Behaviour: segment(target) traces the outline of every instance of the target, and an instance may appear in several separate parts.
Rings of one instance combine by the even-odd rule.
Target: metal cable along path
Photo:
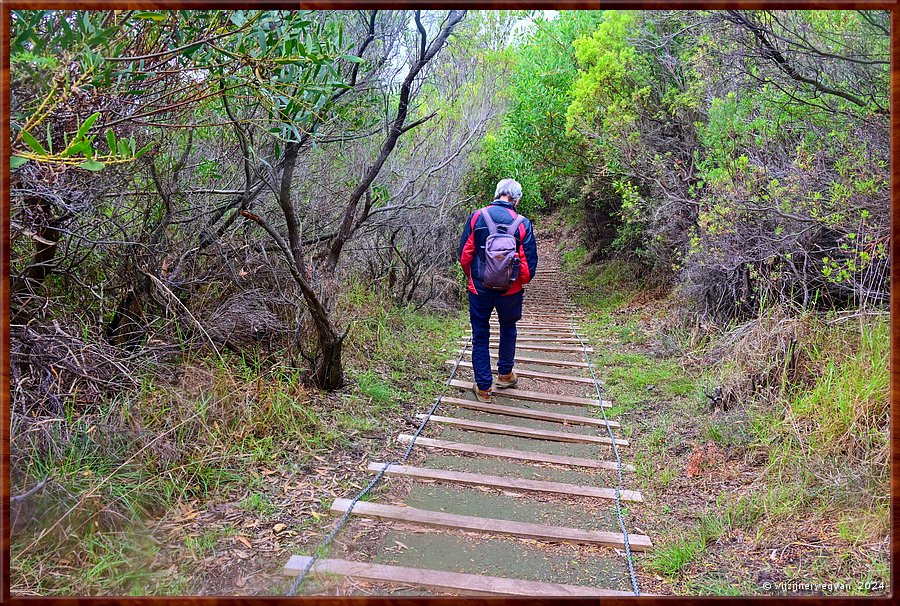
[[[618,522],[623,535],[626,560],[633,589],[635,595],[639,597],[640,593],[634,568],[628,532],[623,519],[621,503],[621,486],[623,482],[622,471],[622,462],[614,436],[603,406],[600,406],[616,460],[617,468],[617,480],[615,488],[615,498]],[[580,334],[576,331],[574,314],[570,314],[570,322],[573,332],[579,340],[588,369],[599,400],[602,400],[602,389],[595,375],[593,365],[588,354],[586,346]]]
[[[298,574],[288,591],[288,596],[295,596],[298,589],[314,564],[318,559],[323,549],[329,545],[351,514],[353,509],[360,499],[369,493],[380,480],[389,466],[395,462],[387,462],[370,482],[358,493],[332,530],[317,548],[302,572]],[[451,384],[464,355],[471,341],[471,336],[466,342],[460,353],[447,381],[444,385],[444,391],[438,396],[415,433],[407,449],[401,458],[400,463],[406,462],[415,445],[415,441],[420,435],[442,399],[446,390]]]
[[[353,499],[336,498],[329,511],[341,517],[310,556],[293,555],[283,569],[286,575],[296,575],[287,593],[295,596],[310,572],[394,587],[416,587],[439,593],[534,596],[641,596],[632,553],[652,548],[652,541],[642,532],[628,534],[621,501],[644,502],[639,490],[624,490],[623,472],[635,472],[634,466],[623,464],[619,446],[630,446],[630,440],[615,438],[613,429],[622,425],[608,418],[602,380],[598,379],[589,354],[595,350],[587,345],[576,322],[584,315],[568,298],[563,280],[550,270],[533,282],[534,290],[517,325],[516,374],[534,388],[515,386],[493,392],[500,402],[483,403],[472,397],[470,380],[454,380],[460,372],[474,373],[473,363],[462,359],[471,353],[471,337],[461,340],[457,357],[445,361],[453,368],[441,392],[424,415],[414,434],[400,433],[395,440],[408,444],[400,461],[370,462],[367,470],[375,476]],[[402,557],[379,550],[370,561],[331,559],[323,554],[352,516],[382,520],[390,531],[398,521],[400,532],[423,533],[422,527],[451,530],[442,543],[427,538]],[[580,552],[594,564],[576,573],[548,558],[547,552],[520,543],[507,562],[486,560],[477,565],[475,558],[483,558],[491,551],[479,551],[481,543],[453,543],[453,539],[486,534],[484,545],[499,545],[494,541],[518,537],[547,544],[594,545],[612,549],[625,559],[631,590],[605,589],[596,574],[611,580],[607,563],[616,557]],[[520,516],[516,509],[489,500],[495,515],[462,515],[471,511],[465,487],[472,486],[511,498],[538,493],[527,501],[563,520],[583,519],[587,528],[548,525],[537,515]],[[406,498],[408,505],[361,501],[387,475],[447,485],[440,494],[440,509],[412,504],[423,496],[414,489]],[[614,517],[593,516],[583,499],[615,501]],[[406,465],[415,446],[442,456],[427,457],[421,467]],[[615,486],[596,485],[595,470],[615,471]],[[516,578],[533,558],[541,570],[536,579]],[[498,358],[497,319],[493,317],[489,350],[494,361]],[[565,409],[600,408],[602,415],[568,414]],[[596,445],[610,445],[615,458],[594,455]],[[516,468],[517,464],[541,471],[535,480]],[[426,553],[438,558],[435,567],[422,567]],[[492,462],[469,467],[460,462],[474,458]],[[443,430],[434,437],[422,436],[426,426]],[[568,505],[539,496],[556,494],[567,500]],[[449,397],[448,388],[464,391],[467,397]],[[577,483],[552,481],[559,478],[585,477]],[[439,405],[462,413],[436,412]],[[507,571],[508,576],[492,576],[486,571]],[[566,584],[586,577],[590,584]],[[550,557],[569,559],[568,551]],[[402,530],[411,524],[419,529]],[[566,431],[552,430],[561,425]]]

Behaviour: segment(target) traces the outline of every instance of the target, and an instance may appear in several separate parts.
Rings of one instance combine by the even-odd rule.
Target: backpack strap
[[[505,229],[504,233],[517,237],[518,228],[524,221],[525,217],[510,210],[510,212],[514,219],[511,224],[501,224]],[[489,230],[490,235],[497,233],[498,225],[490,216],[489,207],[481,208],[481,213],[484,218]]]
[[[514,235],[518,235],[518,230],[519,226],[523,224],[525,217],[518,215],[514,220],[508,227],[507,232]]]
[[[489,209],[490,208],[486,207],[479,210],[486,223],[490,234],[492,235],[497,233],[497,225],[490,215]]]

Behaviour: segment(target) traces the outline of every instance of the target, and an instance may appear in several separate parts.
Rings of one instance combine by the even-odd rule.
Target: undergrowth
[[[279,467],[297,472],[313,457],[353,445],[361,434],[377,433],[381,440],[364,444],[375,448],[386,442],[400,417],[420,411],[434,395],[445,374],[440,351],[464,333],[458,318],[398,307],[359,284],[344,293],[340,302],[341,315],[350,325],[344,356],[347,386],[331,395],[306,386],[303,379],[305,369],[289,366],[290,357],[224,351],[217,355],[195,355],[141,378],[139,389],[122,393],[87,410],[68,406],[65,418],[39,420],[13,419],[11,448],[15,492],[22,492],[44,478],[50,478],[45,488],[13,507],[15,522],[11,548],[11,591],[18,595],[151,594],[171,595],[188,592],[190,580],[178,574],[151,573],[145,568],[160,548],[146,522],[185,502],[200,507],[229,487],[246,485],[247,493],[239,507],[260,516],[271,516],[276,509],[263,491],[247,482],[256,466]],[[184,548],[196,557],[209,553],[218,536],[190,537]]]
[[[587,264],[588,250],[562,244],[563,266],[574,276],[576,301],[588,311],[581,330],[598,346],[593,358],[617,414],[645,428],[633,446],[637,485],[676,502],[696,489],[686,474],[689,456],[709,442],[725,455],[720,465],[744,470],[745,484],[723,489],[706,509],[667,507],[661,514],[666,531],[643,561],[649,573],[667,579],[679,593],[711,595],[763,594],[762,584],[728,571],[747,564],[748,552],[730,552],[736,536],[767,556],[795,543],[814,545],[812,565],[785,559],[786,564],[758,563],[775,581],[850,583],[849,593],[866,593],[864,580],[888,582],[889,480],[889,324],[886,315],[865,315],[847,320],[846,315],[776,308],[763,309],[751,320],[716,326],[696,317],[676,293],[665,293],[641,280],[640,267],[620,259]],[[733,557],[736,562],[720,570],[709,569],[710,560]]]

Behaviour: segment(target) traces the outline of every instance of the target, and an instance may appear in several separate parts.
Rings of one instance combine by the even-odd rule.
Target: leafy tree
[[[521,44],[510,46],[514,66],[509,78],[508,109],[502,123],[484,138],[479,151],[478,168],[472,177],[469,192],[481,199],[486,195],[492,195],[495,185],[501,178],[514,177],[523,184],[523,212],[529,212],[554,204],[561,204],[579,192],[579,176],[584,172],[583,142],[577,137],[569,136],[565,129],[566,110],[571,100],[571,86],[577,75],[572,41],[592,28],[599,21],[599,14],[592,11],[574,11],[562,13],[552,20],[535,13],[528,14],[533,24],[527,37]]]

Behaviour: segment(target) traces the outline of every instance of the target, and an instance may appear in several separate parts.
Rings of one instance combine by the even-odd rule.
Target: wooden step
[[[578,316],[583,316],[586,314],[582,311],[574,308],[569,308],[565,306],[558,306],[549,302],[545,306],[542,302],[536,305],[525,305],[523,308],[523,315],[554,316],[568,316],[571,314]]]
[[[489,486],[495,488],[505,488],[568,495],[610,499],[615,499],[615,489],[580,485],[497,476],[391,464],[387,466],[384,474],[468,485]],[[620,499],[635,502],[643,502],[640,492],[631,490],[620,490]],[[373,462],[368,465],[368,470],[378,472],[384,467],[383,463]]]
[[[517,322],[517,324],[532,324],[544,326],[545,325],[551,325],[559,327],[571,327],[573,323],[572,318],[556,316],[531,316],[523,315]],[[584,320],[584,318],[575,317],[574,322],[576,325],[580,322]]]
[[[473,400],[449,397],[442,397],[441,402],[447,404],[472,410],[494,414],[539,420],[565,424],[594,426],[599,427],[621,427],[617,421],[606,421],[602,419],[543,411],[514,406],[506,406],[489,403],[483,403]]]
[[[611,402],[604,400],[599,400],[562,394],[550,394],[546,393],[529,391],[513,388],[508,388],[504,389],[494,389],[494,396],[500,397],[554,404],[565,404],[583,406],[602,406],[608,408],[612,406]],[[449,386],[466,391],[471,391],[473,386],[472,382],[458,380],[454,379],[449,382]]]
[[[523,329],[517,329],[518,338],[522,338],[523,336],[532,337],[539,337],[543,338],[548,337],[573,338],[577,339],[579,335],[570,330],[562,331],[543,331]],[[500,334],[495,331],[491,334]],[[467,337],[470,335],[464,335]]]
[[[520,323],[516,323],[517,331],[524,332],[532,332],[535,334],[552,334],[563,333],[569,335],[573,334],[572,325],[558,326],[544,326],[542,325],[531,327],[524,326]],[[490,323],[491,327],[496,329],[500,325],[496,323]]]
[[[520,321],[516,324],[517,328],[540,329],[563,330],[580,330],[580,327],[577,323],[573,325],[569,324],[538,323],[522,322]],[[499,324],[495,322],[491,322],[490,325],[495,328],[499,327]]]
[[[577,321],[580,320],[584,320],[584,316],[578,315],[570,315],[566,313],[546,314],[531,314],[527,312],[522,314],[522,322],[527,322],[530,320],[536,320],[540,322],[555,322],[559,324],[567,324],[571,322],[573,318]]]
[[[445,528],[513,536],[555,542],[598,545],[624,548],[624,539],[621,533],[598,531],[471,516],[361,501],[354,505],[351,513],[356,515],[417,524],[432,527]],[[641,551],[651,548],[652,544],[646,535],[629,535],[629,544],[632,550]],[[350,509],[351,499],[337,498],[329,510],[334,514],[342,514]]]
[[[419,436],[415,441],[416,445],[439,449],[512,459],[529,462],[539,462],[596,469],[617,470],[617,465],[615,461],[604,461],[534,452],[516,450],[428,438]],[[409,434],[400,434],[397,438],[398,442],[408,443],[412,442],[413,436]],[[623,471],[634,472],[634,466],[623,464]]]
[[[609,590],[584,586],[550,583],[527,580],[426,569],[385,565],[336,559],[319,559],[313,563],[310,572],[342,576],[379,583],[396,584],[424,588],[446,593],[466,595],[511,595],[548,597],[565,596],[631,596],[631,592]],[[284,575],[297,577],[311,561],[311,556],[292,555],[284,569]]]
[[[434,422],[463,429],[503,435],[508,435],[548,441],[579,443],[612,444],[610,438],[606,436],[588,435],[530,428],[512,425],[489,423],[458,418],[433,415],[429,418],[429,422]],[[628,440],[622,439],[616,439],[616,445],[629,446]],[[416,418],[425,419],[427,415],[419,413]]]
[[[516,339],[517,344],[522,342],[533,343],[533,342],[544,343],[575,344],[579,344],[583,341],[576,337],[572,337],[571,333],[566,336],[559,336],[555,335],[549,336],[536,336],[525,334],[518,332]],[[495,344],[499,342],[499,338],[492,335],[490,339],[490,344]],[[470,335],[464,335],[464,339],[472,337]]]
[[[518,355],[514,358],[515,362],[550,366],[580,368],[587,368],[588,364],[584,362],[564,360],[545,359],[537,358],[523,357]],[[498,359],[498,355],[494,352],[490,352],[490,359]],[[465,355],[471,356],[471,349],[470,347],[466,350]],[[456,353],[460,353],[458,350]]]
[[[575,376],[534,371],[525,369],[515,368],[516,375],[522,378],[546,379],[555,381],[580,383],[593,385],[594,380],[589,377]],[[472,362],[461,361],[459,365],[462,368],[473,369]],[[456,366],[456,360],[447,360],[446,363],[451,366]],[[605,383],[598,379],[597,381],[601,386]]]
[[[581,346],[560,346],[545,344],[540,344],[516,343],[516,350],[540,351],[555,352],[565,352],[580,353],[584,352],[593,353],[593,348],[589,347],[582,348]],[[497,349],[497,341],[491,341],[490,345],[491,349]],[[457,342],[462,345],[467,342],[464,338]]]
[[[517,334],[518,338],[529,337],[536,337],[545,338],[549,337],[570,338],[578,339],[579,335],[575,332],[567,328],[565,331],[547,330],[525,329],[517,328]],[[491,327],[491,335],[495,337],[499,334],[499,329],[495,327]],[[467,338],[471,336],[467,334],[462,337]],[[582,338],[587,342],[587,340],[582,334]]]

